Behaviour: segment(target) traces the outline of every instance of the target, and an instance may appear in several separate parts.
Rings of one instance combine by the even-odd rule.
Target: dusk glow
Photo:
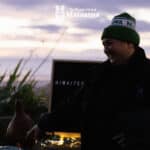
[[[49,58],[47,61],[48,66],[53,58],[73,59],[103,60],[107,58],[103,52],[103,47],[100,38],[103,28],[107,26],[110,22],[113,16],[125,11],[129,12],[132,15],[137,19],[137,29],[141,37],[141,41],[140,45],[145,48],[147,56],[150,57],[150,53],[149,50],[150,46],[149,42],[150,36],[150,12],[149,8],[150,4],[148,1],[140,1],[136,0],[130,1],[121,1],[113,0],[109,1],[107,0],[99,2],[95,0],[91,2],[92,1],[71,1],[67,2],[63,1],[43,0],[45,1],[33,0],[2,0],[0,3],[0,51],[0,58],[9,61],[14,58],[16,62],[21,58],[28,58],[32,54],[32,58],[37,59],[37,66],[39,62],[40,64],[39,57],[41,60],[44,58],[50,53]],[[49,75],[50,71],[45,71],[44,75],[48,77],[45,80],[49,79]],[[114,6],[110,5],[115,2]],[[41,75],[40,71],[37,76]],[[4,65],[3,68],[7,68]],[[33,67],[31,64],[31,68]]]

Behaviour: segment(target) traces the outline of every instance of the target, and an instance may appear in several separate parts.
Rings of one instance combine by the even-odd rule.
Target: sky
[[[150,1],[144,0],[106,0],[104,1],[96,0],[35,0],[1,0],[0,3],[0,61],[1,73],[6,72],[9,74],[19,60],[20,59],[28,60],[24,70],[27,71],[30,69],[35,70],[44,61],[43,65],[40,68],[35,74],[35,78],[38,80],[51,80],[51,64],[54,59],[84,60],[97,61],[105,60],[106,59],[100,37],[104,28],[110,24],[112,18],[122,12],[127,12],[137,19],[136,29],[140,35],[140,46],[144,48],[147,56],[150,57],[150,9]]]

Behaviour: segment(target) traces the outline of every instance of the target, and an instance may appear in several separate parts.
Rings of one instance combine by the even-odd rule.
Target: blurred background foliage
[[[32,72],[31,70],[27,71],[28,72],[24,75],[22,75],[22,69],[24,68],[21,68],[23,61],[23,59],[21,59],[16,66],[13,71],[9,76],[8,80],[4,81],[6,76],[6,73],[0,76],[0,116],[7,115],[12,115],[14,111],[14,108],[15,100],[18,99],[22,100],[24,105],[25,111],[34,117],[35,117],[36,113],[38,116],[38,112],[43,109],[43,110],[47,111],[47,109],[44,105],[40,105],[40,100],[41,102],[44,98],[44,93],[42,90],[41,92],[37,94],[34,90],[37,82],[34,78],[31,78]]]
[[[44,106],[43,102],[44,100],[44,103],[48,102],[48,98],[49,98],[46,94],[45,96],[45,91],[41,90],[35,91],[37,82],[34,78],[34,75],[32,70],[29,70],[25,72],[27,73],[23,73],[24,69],[24,60],[22,59],[20,59],[13,71],[12,71],[8,77],[6,74],[6,72],[1,75],[0,78],[0,145],[3,144],[4,144],[4,137],[6,130],[8,124],[10,120],[14,114],[15,110],[15,100],[18,99],[23,101],[24,107],[25,112],[33,119],[35,123],[39,118],[42,113],[48,111],[46,103]]]

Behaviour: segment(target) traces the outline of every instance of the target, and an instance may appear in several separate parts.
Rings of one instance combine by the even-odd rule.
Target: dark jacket
[[[117,65],[113,65],[108,61],[101,64],[93,71],[92,82],[84,87],[79,94],[74,97],[74,101],[68,106],[61,110],[60,111],[45,115],[41,118],[38,124],[39,128],[45,131],[50,130],[48,131],[59,130],[62,128],[67,129],[73,127],[81,132],[82,150],[92,150],[96,149],[101,150],[115,149],[140,150],[150,149],[150,93],[150,61],[146,57],[143,49],[137,48],[135,52],[128,61],[128,64]]]

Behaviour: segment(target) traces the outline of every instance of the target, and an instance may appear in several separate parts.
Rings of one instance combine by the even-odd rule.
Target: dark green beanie
[[[111,25],[110,25],[103,30],[105,31],[103,31],[101,39],[107,38],[118,39],[118,40],[130,42],[138,46],[140,42],[140,38],[138,33],[137,33],[135,29],[136,25],[136,20],[132,16],[127,13],[121,13],[121,14],[114,17],[112,21]]]

